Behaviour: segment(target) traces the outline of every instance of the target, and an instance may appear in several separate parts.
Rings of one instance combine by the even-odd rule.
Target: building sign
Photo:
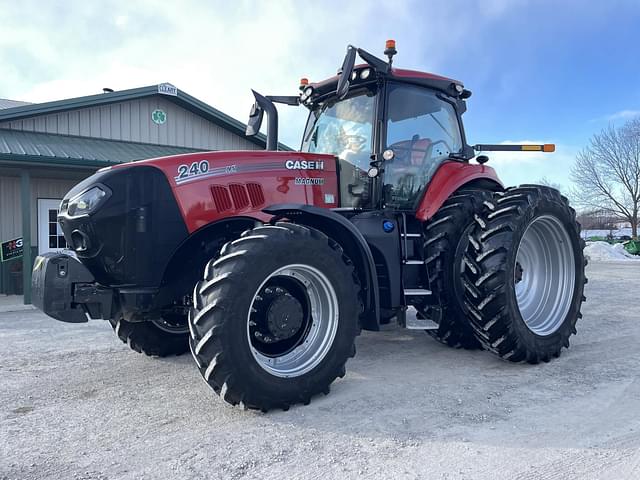
[[[167,117],[166,113],[162,110],[161,109],[157,109],[152,112],[151,117],[153,122],[159,125],[165,124]]]
[[[23,238],[18,238],[16,239],[10,240],[2,243],[1,246],[0,256],[0,260],[4,262],[5,261],[22,257],[23,253]]]
[[[177,96],[178,92],[178,88],[173,85],[169,83],[163,83],[158,85],[158,93],[166,95],[175,96]]]

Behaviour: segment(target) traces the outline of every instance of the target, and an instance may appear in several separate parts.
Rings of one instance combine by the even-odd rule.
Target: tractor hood
[[[140,161],[128,164],[122,164],[111,168],[118,169],[149,165],[155,166],[164,172],[172,186],[177,187],[197,182],[206,181],[211,182],[217,178],[237,174],[241,174],[243,178],[247,173],[277,171],[330,171],[335,172],[335,159],[332,155],[302,153],[298,152],[264,151],[225,151],[196,153],[165,157]]]
[[[161,171],[181,213],[188,231],[192,232],[219,219],[231,216],[249,216],[261,220],[268,218],[261,210],[267,206],[280,203],[297,203],[315,205],[325,208],[333,208],[338,206],[336,158],[331,155],[272,151],[214,151],[164,157],[123,164],[103,169],[74,187],[65,198],[65,202],[92,188],[96,183],[104,183],[104,178],[139,177],[143,170]],[[108,197],[122,197],[131,193],[130,189],[139,187],[125,183],[125,191],[109,189]],[[115,200],[105,198],[105,204]]]
[[[262,210],[276,204],[292,203],[312,205],[324,208],[338,207],[336,158],[329,155],[266,151],[224,151],[197,153],[144,160],[102,169],[70,190],[63,200],[58,217],[68,243],[100,283],[111,285],[132,282],[142,286],[159,277],[164,266],[155,256],[170,258],[173,251],[195,231],[233,217],[265,221],[272,217]],[[142,254],[151,251],[154,255]]]

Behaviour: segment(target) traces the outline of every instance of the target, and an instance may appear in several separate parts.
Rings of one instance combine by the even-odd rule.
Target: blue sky
[[[575,155],[594,133],[611,123],[620,124],[640,112],[640,1],[546,1],[493,0],[302,2],[276,0],[269,2],[184,1],[116,0],[97,3],[73,0],[48,2],[0,0],[0,97],[31,101],[44,101],[101,92],[102,87],[124,89],[167,81],[241,120],[245,120],[251,101],[250,87],[270,94],[294,94],[299,77],[308,76],[314,81],[334,74],[349,42],[381,55],[386,38],[395,38],[398,46],[397,66],[435,72],[461,80],[473,91],[465,121],[469,143],[525,140],[557,143],[556,154],[491,154],[491,161],[507,184],[533,182],[543,178],[568,186],[568,174]],[[280,130],[281,140],[297,147],[306,112],[283,107]]]

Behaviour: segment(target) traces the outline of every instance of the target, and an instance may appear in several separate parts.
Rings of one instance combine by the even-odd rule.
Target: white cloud
[[[610,121],[623,120],[628,120],[635,117],[640,116],[640,110],[622,110],[606,116],[603,118]]]
[[[130,18],[126,15],[119,15],[117,16],[116,16],[114,21],[116,26],[120,28],[125,28]]]
[[[591,119],[590,122],[608,122],[625,121],[630,120],[636,117],[640,117],[640,110],[629,109],[625,109],[609,114],[599,117]]]

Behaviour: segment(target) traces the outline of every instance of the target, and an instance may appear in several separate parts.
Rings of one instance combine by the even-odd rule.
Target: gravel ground
[[[264,414],[232,408],[213,394],[201,379],[189,355],[170,359],[153,359],[137,354],[118,342],[106,321],[75,325],[59,323],[33,311],[0,314],[0,479],[58,479],[321,478],[538,479],[640,479],[640,337],[638,287],[640,266],[624,264],[592,264],[588,268],[587,302],[579,332],[561,358],[539,366],[506,364],[486,352],[457,351],[440,345],[421,332],[392,329],[379,333],[365,333],[358,339],[358,354],[348,365],[347,377],[333,384],[331,395],[315,398],[309,406]]]

